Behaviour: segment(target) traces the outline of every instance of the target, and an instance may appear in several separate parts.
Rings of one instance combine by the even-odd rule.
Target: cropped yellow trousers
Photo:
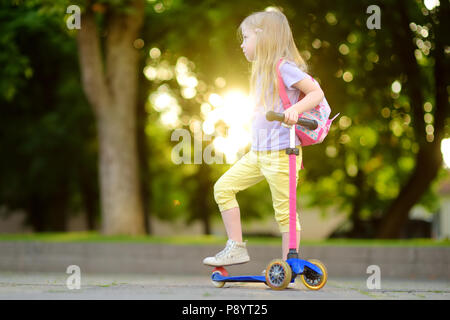
[[[256,184],[266,178],[270,188],[275,216],[280,232],[289,232],[289,156],[284,149],[275,151],[250,151],[246,154],[218,179],[214,186],[214,198],[221,212],[234,208],[239,207],[236,197],[236,193]],[[301,146],[296,146],[299,150],[299,155],[296,159],[296,185],[298,184],[299,172],[302,161],[302,151]],[[300,226],[298,214],[296,214],[296,227],[299,232]]]

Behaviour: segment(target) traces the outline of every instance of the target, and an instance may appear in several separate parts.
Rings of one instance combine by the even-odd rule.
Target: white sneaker
[[[226,244],[226,247],[220,252],[213,257],[208,257],[203,260],[204,265],[217,266],[224,266],[245,263],[251,261],[247,251],[246,246],[246,242],[237,242],[233,240],[229,239]]]

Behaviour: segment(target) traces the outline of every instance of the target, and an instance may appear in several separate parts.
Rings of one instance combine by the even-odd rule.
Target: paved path
[[[291,284],[289,288],[283,291],[273,291],[263,284],[245,283],[236,283],[228,284],[223,288],[214,288],[207,277],[199,276],[173,276],[126,274],[81,274],[81,284],[80,289],[69,290],[66,284],[69,274],[61,273],[24,273],[0,272],[0,299],[42,299],[47,300],[70,299],[138,299],[181,300],[269,300],[351,299],[429,299],[450,300],[450,285],[449,281],[385,279],[381,279],[381,289],[368,290],[365,278],[330,278],[325,287],[318,291],[309,291],[300,283]]]

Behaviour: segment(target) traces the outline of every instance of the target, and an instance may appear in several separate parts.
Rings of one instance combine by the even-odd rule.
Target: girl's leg
[[[221,212],[223,221],[224,223],[228,238],[229,239],[239,242],[242,242],[242,232],[239,207],[237,207]]]
[[[226,230],[228,238],[242,243],[242,234],[239,205],[236,199],[236,193],[246,189],[263,180],[264,178],[258,166],[256,157],[252,152],[248,152],[226,172],[221,176],[214,186],[214,197],[221,213]]]
[[[285,260],[287,259],[287,255],[289,251],[289,232],[283,232],[282,235],[282,259]],[[296,247],[297,252],[299,251],[300,243],[300,231],[297,231],[297,249]]]
[[[225,249],[220,252],[213,257],[208,257],[203,260],[204,265],[219,266],[231,265],[239,263],[244,263],[250,261],[246,247],[246,243],[242,243],[242,233],[239,207],[234,194],[249,187],[265,179],[259,168],[254,154],[249,152],[231,167],[214,185],[214,196],[220,210],[227,234],[228,240]]]

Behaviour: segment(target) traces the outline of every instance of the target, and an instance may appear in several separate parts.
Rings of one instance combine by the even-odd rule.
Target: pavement
[[[76,284],[71,277],[75,274],[40,272],[14,272],[0,271],[0,300],[126,300],[130,299],[137,300],[399,300],[450,300],[450,282],[445,280],[381,278],[379,289],[369,289],[367,285],[367,278],[355,277],[330,277],[325,287],[318,291],[310,291],[298,281],[282,291],[275,291],[260,283],[230,283],[221,288],[216,288],[212,285],[208,276],[192,275],[164,275],[136,274],[80,273],[79,289],[69,289],[67,283],[69,279],[69,285]]]

